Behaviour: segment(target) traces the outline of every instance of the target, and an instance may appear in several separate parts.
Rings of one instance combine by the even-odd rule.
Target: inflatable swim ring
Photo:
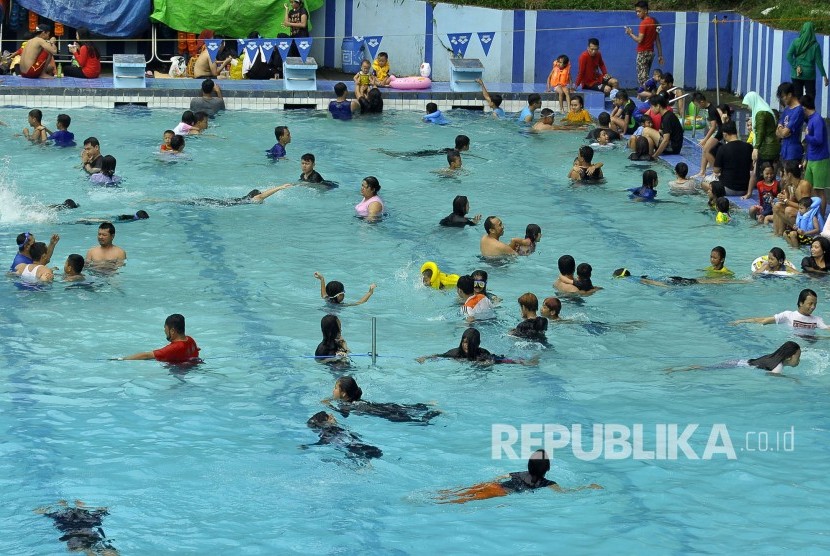
[[[699,117],[693,117],[689,116],[684,119],[683,127],[687,130],[697,129],[701,129],[705,127],[706,123],[704,122],[703,118]]]
[[[455,287],[460,276],[456,274],[446,274],[441,272],[436,263],[432,261],[428,261],[423,264],[420,270],[422,275],[427,269],[431,271],[430,287],[437,289],[441,289],[451,287]]]
[[[790,260],[786,260],[784,265],[787,270],[775,271],[776,272],[763,271],[762,274],[765,274],[781,276],[793,276],[799,272]],[[768,259],[768,255],[763,255],[754,260],[751,265],[751,271],[756,274],[761,267]]]
[[[390,76],[390,80],[389,87],[401,90],[416,90],[431,88],[431,80],[427,77],[415,76],[400,78],[394,76]]]

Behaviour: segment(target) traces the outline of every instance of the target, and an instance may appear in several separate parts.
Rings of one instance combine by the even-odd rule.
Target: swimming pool
[[[450,127],[427,126],[417,113],[392,113],[343,123],[312,112],[224,113],[211,126],[212,136],[187,141],[188,159],[170,165],[155,155],[163,131],[179,122],[179,110],[72,110],[75,139],[97,135],[104,153],[116,155],[122,188],[93,189],[79,168],[78,149],[38,148],[8,136],[0,199],[0,245],[10,261],[17,233],[32,230],[41,241],[54,231],[62,235],[52,264],[95,245],[96,226],[73,224],[76,219],[148,210],[151,219],[117,226],[116,243],[128,251],[128,264],[113,277],[94,277],[95,288],[67,288],[59,280],[44,293],[18,289],[10,278],[0,291],[3,367],[8,370],[0,391],[2,531],[7,554],[55,554],[65,550],[51,522],[31,510],[64,497],[111,508],[103,529],[122,554],[193,553],[339,553],[528,552],[552,545],[568,552],[654,552],[828,550],[822,535],[829,511],[815,501],[827,495],[826,403],[828,358],[821,343],[805,343],[801,367],[787,372],[801,383],[744,370],[665,374],[663,368],[769,353],[789,336],[781,327],[727,327],[727,321],[793,309],[799,289],[810,286],[819,292],[818,315],[825,315],[830,288],[824,280],[756,279],[747,284],[661,289],[609,278],[617,266],[652,276],[698,276],[715,244],[727,248],[727,265],[745,278],[752,260],[780,243],[737,217],[735,225],[715,227],[701,197],[668,197],[669,168],[659,166],[659,204],[630,203],[623,189],[640,184],[641,167],[633,167],[622,152],[598,153],[608,180],[601,186],[572,186],[565,178],[584,133],[522,134],[515,125],[453,110]],[[605,490],[562,494],[540,492],[455,506],[434,504],[437,490],[468,485],[525,468],[525,461],[491,460],[491,429],[491,424],[643,424],[647,432],[662,424],[701,424],[689,442],[700,457],[712,424],[726,424],[739,459],[689,460],[579,459],[567,448],[556,453],[549,476],[566,487],[600,483]],[[356,355],[352,371],[369,401],[436,402],[444,413],[426,428],[358,416],[337,419],[385,454],[367,466],[354,466],[332,447],[299,448],[318,439],[304,423],[330,394],[336,374],[309,358],[320,339],[319,320],[326,312],[313,271],[345,283],[347,301],[359,298],[372,281],[379,286],[369,303],[339,311],[344,336],[356,354],[370,351],[370,317],[378,321],[378,363]],[[482,267],[490,273],[488,289],[503,298],[496,323],[481,325],[483,347],[515,357],[541,356],[539,366],[481,369],[446,360],[417,364],[413,358],[457,347],[463,327],[453,295],[421,288],[418,271],[426,259],[461,275]],[[579,302],[564,301],[563,316],[608,326],[555,325],[547,334],[554,348],[547,351],[505,335],[520,319],[516,298],[526,291],[551,296],[557,258],[566,252],[594,266],[594,282],[606,290]],[[481,226],[460,230],[437,227],[456,194],[469,195],[472,213],[501,216],[508,237],[522,237],[526,223],[541,224],[544,236],[534,255],[496,267],[477,257]],[[155,362],[112,362],[105,359],[163,346],[163,318],[181,311],[207,362],[188,373],[174,372]],[[341,186],[328,192],[297,186],[258,205],[213,207],[143,201],[147,199],[225,198],[296,179],[302,153],[315,153],[318,171]],[[457,133],[470,135],[473,146],[457,179],[438,176],[444,157],[403,160],[380,154],[375,148],[405,151],[450,146]],[[377,225],[353,218],[361,178],[377,175],[390,215]],[[760,451],[752,432],[781,433],[795,429],[795,451]],[[277,124],[290,126],[289,161],[274,163],[264,158]],[[82,208],[42,216],[41,205],[75,199]],[[26,109],[3,114],[13,129],[24,126]]]

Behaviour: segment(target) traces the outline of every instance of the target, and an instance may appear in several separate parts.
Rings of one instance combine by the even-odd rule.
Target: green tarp
[[[200,34],[205,29],[213,30],[217,35],[232,38],[245,38],[253,31],[258,31],[262,37],[273,38],[280,33],[289,34],[288,28],[282,25],[285,15],[285,5],[290,3],[285,0],[154,0],[154,12],[150,16],[153,21],[165,24],[174,30]],[[305,0],[305,7],[310,13],[323,5],[326,0]]]

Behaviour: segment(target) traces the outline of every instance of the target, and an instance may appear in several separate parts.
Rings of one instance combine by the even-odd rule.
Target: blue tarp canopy
[[[59,22],[71,28],[85,27],[95,34],[110,37],[128,38],[140,35],[149,25],[149,18],[151,11],[151,0],[13,0],[23,7],[53,21]]]

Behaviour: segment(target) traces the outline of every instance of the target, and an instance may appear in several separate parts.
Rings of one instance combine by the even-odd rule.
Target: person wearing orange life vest
[[[461,312],[468,322],[495,318],[495,315],[492,303],[485,294],[475,292],[474,281],[470,275],[460,276],[456,285],[457,289],[457,293],[462,302]]]

